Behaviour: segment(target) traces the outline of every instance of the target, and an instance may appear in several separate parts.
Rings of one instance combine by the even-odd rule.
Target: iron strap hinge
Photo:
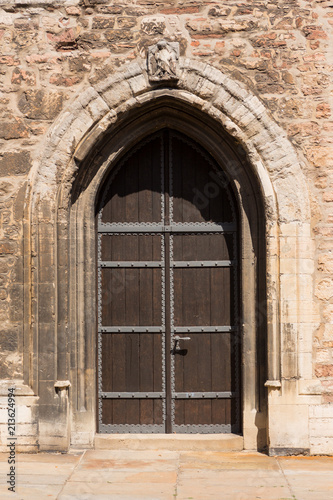
[[[171,266],[175,268],[192,268],[211,267],[209,268],[216,267],[231,267],[235,265],[236,261],[232,260],[221,260],[217,261],[171,261]]]
[[[175,399],[226,399],[235,398],[239,397],[239,393],[226,391],[227,392],[217,392],[213,391],[215,392],[176,392],[172,393],[172,397]]]
[[[145,398],[154,399],[161,399],[165,398],[165,393],[161,392],[101,392],[99,396],[103,399],[147,399]]]
[[[239,329],[235,326],[181,326],[176,326],[171,329],[172,334],[173,333],[225,333],[237,331]]]
[[[176,223],[169,225],[149,223],[130,224],[124,223],[100,223],[98,225],[98,232],[101,233],[145,233],[164,233],[179,232],[183,233],[208,232],[235,232],[237,228],[236,223]]]
[[[161,268],[163,264],[162,262],[158,261],[99,261],[99,266],[103,268]]]
[[[155,333],[162,333],[166,330],[163,327],[159,326],[105,326],[101,326],[103,327],[99,327],[98,332],[101,333]]]

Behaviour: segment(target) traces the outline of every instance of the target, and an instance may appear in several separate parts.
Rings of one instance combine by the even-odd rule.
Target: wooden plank
[[[119,215],[124,214],[124,197],[120,194],[124,192],[125,181],[125,177],[120,170],[115,176],[110,187],[109,191],[105,193],[105,197],[104,206],[102,209],[102,222],[123,222],[122,218],[118,219]],[[109,177],[105,184],[105,190],[109,184],[109,180],[113,175],[112,171]]]
[[[160,139],[156,138],[141,147],[126,162],[116,177],[107,198],[102,218],[103,222],[159,222],[161,205],[161,152]],[[225,192],[212,184],[212,167],[197,150],[178,138],[172,138],[174,206],[174,220],[178,222],[231,222],[230,202]],[[162,387],[162,338],[160,334],[108,334],[103,336],[103,390],[124,392],[131,391],[160,391]],[[141,325],[161,326],[161,269],[102,269],[102,308],[103,326]],[[233,325],[233,293],[231,269],[176,269],[174,271],[174,317],[176,326]],[[196,333],[190,342],[179,342],[180,351],[174,355],[176,388],[177,392],[202,392],[236,390],[235,358],[240,345],[231,350],[230,345],[231,333]],[[227,234],[178,234],[174,236],[174,261],[230,260],[234,259],[231,236]],[[103,235],[102,258],[111,261],[138,261],[161,260],[161,235],[132,235],[131,236]],[[203,399],[196,400],[176,400],[176,424],[224,424],[236,419],[236,404],[220,400]],[[137,400],[112,401],[106,409],[104,423],[158,424],[162,422],[162,400]],[[170,422],[171,384],[170,345],[169,262],[169,234],[164,234],[166,257],[166,353],[165,364],[166,372],[168,432],[171,431]],[[165,147],[165,225],[170,223],[168,210],[169,150]],[[168,132],[163,137],[165,146],[168,142]],[[214,196],[214,190],[219,192],[219,196]]]
[[[174,326],[184,326],[183,309],[183,268],[178,268],[173,270],[173,281],[174,311]]]
[[[161,269],[152,269],[150,270],[152,277],[152,319],[151,326],[162,326],[162,273]]]
[[[153,367],[152,365],[153,379],[153,391],[157,392],[162,391],[162,386],[163,378],[165,374],[162,370],[163,366],[162,359],[162,335],[158,334],[152,335],[153,339],[153,348],[152,361]]]
[[[139,338],[140,334],[126,334],[126,364],[125,368],[126,390],[128,392],[135,391],[139,391]],[[139,401],[127,400],[126,411],[128,422],[126,423],[138,423],[139,413]],[[132,317],[136,322],[140,319],[134,314],[139,313],[138,308],[134,308],[132,311]]]
[[[211,317],[212,325],[232,325],[233,323],[232,306],[230,298],[230,291],[231,283],[230,276],[232,272],[230,268],[215,268],[209,270],[211,278]]]
[[[210,392],[212,385],[212,374],[215,375],[212,371],[211,360],[211,333],[198,334],[198,339],[197,359],[196,363],[197,369],[197,380],[198,392]],[[198,295],[198,323],[202,326],[211,326],[211,313],[210,280],[210,272],[206,269],[196,269],[196,275],[197,283],[201,284],[195,288]],[[203,400],[198,400],[196,410],[198,423],[207,424],[211,424],[211,405],[209,401]],[[207,248],[207,239],[198,237],[196,247],[196,256],[202,256]],[[194,336],[197,340],[197,335],[192,335],[192,344]],[[202,300],[203,296],[208,300]],[[210,291],[207,294],[206,290]],[[193,348],[191,343],[190,348]]]
[[[177,425],[181,425],[185,424],[185,407],[184,400],[175,400],[175,424]]]
[[[161,425],[166,423],[164,421],[163,418],[163,412],[162,403],[163,405],[162,399],[157,399],[153,400],[153,423],[157,425]]]
[[[198,400],[199,411],[198,412],[198,423],[201,424],[206,424],[211,425],[212,421],[211,408],[211,400],[209,399],[201,399],[203,400]]]
[[[223,391],[227,385],[225,379],[225,354],[222,349],[222,336],[227,334],[212,333],[211,336],[211,369],[213,374],[212,381],[211,390],[216,392]]]
[[[126,380],[125,371],[127,362],[126,341],[126,334],[118,334],[114,335],[111,335],[112,339],[112,382],[111,386],[113,392],[127,392]],[[109,334],[104,337],[110,336]],[[103,377],[104,379],[104,372]]]
[[[152,154],[156,140],[148,143],[140,150],[139,155],[135,154],[138,161],[137,166],[139,176],[138,179],[138,215],[137,222],[152,222],[152,182],[153,168],[157,166],[154,164]]]
[[[161,236],[158,234],[154,235],[138,234],[127,234],[125,233],[112,235],[104,234],[101,235],[101,259],[104,261],[155,261],[161,261]],[[132,244],[129,248],[128,244],[130,240]]]
[[[126,400],[110,400],[113,401],[113,405],[112,422],[107,422],[115,425],[118,424],[122,424],[126,423]],[[103,423],[105,423],[104,418],[103,419]]]
[[[113,370],[112,335],[104,334],[102,336],[102,392],[106,392],[114,390],[112,384],[113,380],[112,374]]]
[[[172,221],[182,222],[182,195],[181,191],[182,189],[181,185],[182,181],[181,165],[179,163],[179,152],[176,146],[175,138],[170,138],[170,159],[172,163],[172,193],[173,213],[173,217]],[[169,168],[169,165],[166,167]]]
[[[213,399],[215,400],[211,400],[212,418],[212,424],[226,424],[230,423],[230,422],[226,415],[226,405],[229,400],[223,399]]]
[[[110,276],[107,287],[108,295],[108,300],[105,305],[106,310],[110,310],[107,316],[107,322],[104,326],[117,326],[126,325],[126,269],[106,269],[101,272],[107,271],[109,276]],[[103,308],[103,314],[104,312],[104,306]]]
[[[154,401],[151,399],[140,399],[139,402],[139,423],[147,425],[148,424],[154,424]]]
[[[126,401],[126,404],[125,423],[134,425],[140,423],[139,421],[140,411],[140,401],[139,399],[135,399],[133,400],[123,400]]]
[[[149,268],[151,269],[138,269],[140,291],[136,298],[137,302],[139,299],[139,324],[152,325],[153,321],[153,308],[154,304],[153,299],[153,271],[156,269]]]
[[[111,400],[102,400],[102,412],[103,424],[112,424],[113,422],[113,401]]]
[[[143,174],[142,169],[139,173],[139,163],[142,156],[142,148],[136,152],[136,154],[132,155],[122,168],[120,173],[125,176],[125,191],[123,194],[125,201],[125,218],[126,222],[135,222],[139,221],[139,179]]]
[[[153,371],[154,367],[154,334],[140,334],[140,348],[139,371],[139,375],[140,381],[139,390],[141,391],[154,392],[154,375]]]
[[[165,307],[165,377],[166,399],[165,430],[167,434],[172,432],[171,400],[172,388],[171,380],[172,378],[171,353],[171,316],[170,293],[171,288],[170,277],[170,233],[165,233],[163,237],[165,261],[165,281],[164,285]],[[169,135],[167,131],[163,132],[164,150],[164,187],[165,191],[164,196],[164,205],[165,209],[164,216],[164,225],[169,226],[171,221],[170,206],[170,192],[171,188],[170,184],[171,176],[173,176],[171,169],[169,154],[170,154],[169,145]]]

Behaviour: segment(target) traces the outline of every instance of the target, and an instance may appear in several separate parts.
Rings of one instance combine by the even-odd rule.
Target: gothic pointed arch
[[[26,371],[27,380],[42,397],[45,411],[41,410],[41,444],[52,427],[49,411],[59,415],[68,440],[92,442],[95,430],[96,414],[95,407],[96,393],[95,384],[96,354],[94,332],[96,328],[95,207],[99,192],[111,169],[128,150],[153,131],[170,127],[186,135],[206,149],[233,180],[240,205],[243,237],[242,258],[244,273],[242,290],[244,350],[252,361],[245,369],[244,381],[243,429],[245,448],[255,448],[260,433],[266,433],[262,406],[264,398],[264,377],[270,386],[279,390],[284,369],[281,360],[281,334],[286,323],[295,325],[295,336],[300,322],[299,312],[288,316],[294,298],[285,290],[282,304],[278,252],[281,235],[289,234],[292,246],[310,239],[309,216],[310,212],[307,188],[296,152],[283,131],[269,115],[262,103],[245,88],[215,68],[195,60],[180,59],[178,81],[165,87],[150,82],[143,61],[134,63],[89,87],[62,112],[46,136],[42,153],[35,161],[27,192],[26,235],[32,246],[27,246],[26,299],[31,306],[29,313],[37,319],[33,324],[26,318],[25,342],[37,345],[40,337],[53,335],[57,347],[52,361],[55,383],[70,380],[71,392],[60,403],[55,402],[47,380],[43,380],[39,367],[42,359],[38,354],[32,368]],[[38,298],[47,289],[54,313],[46,318],[38,308]],[[256,371],[255,360],[258,355],[266,357],[267,367],[262,374]],[[258,348],[256,335],[259,324],[263,325],[266,337],[265,345]],[[47,262],[56,285],[53,292],[42,268]],[[266,280],[257,282],[259,263]],[[84,433],[80,430],[84,421],[88,422]],[[27,353],[24,364],[31,368]],[[53,234],[57,242],[53,249]],[[298,270],[294,277],[298,280]]]

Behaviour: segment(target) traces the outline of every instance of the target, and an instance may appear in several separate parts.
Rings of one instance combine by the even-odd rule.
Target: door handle
[[[191,340],[191,337],[181,337],[177,335],[176,334],[173,338],[174,342],[174,345],[171,351],[172,354],[180,353],[184,352],[184,354],[187,353],[187,350],[183,350],[178,347],[178,343],[183,340],[187,341]]]

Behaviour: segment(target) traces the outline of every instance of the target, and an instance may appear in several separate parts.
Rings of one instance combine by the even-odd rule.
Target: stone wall
[[[305,397],[315,394],[321,400],[310,406],[307,426],[312,453],[333,453],[332,423],[333,419],[333,247],[332,98],[332,36],[333,14],[330,2],[301,0],[224,2],[149,0],[113,2],[106,0],[43,0],[0,0],[0,220],[0,378],[22,380],[29,386],[29,370],[35,361],[23,334],[23,321],[35,322],[34,309],[24,302],[24,276],[28,263],[23,264],[23,254],[27,254],[27,242],[23,240],[23,224],[30,210],[23,202],[34,175],[33,167],[42,158],[45,137],[61,112],[68,109],[79,95],[133,61],[144,61],[148,47],[161,39],[179,42],[180,55],[212,65],[260,99],[270,116],[285,132],[297,152],[307,184],[311,202],[311,224],[312,246],[297,250],[304,257],[308,251],[308,267],[304,274],[304,297],[295,290],[299,303],[310,298],[316,311],[315,324],[300,341],[298,361],[293,358],[292,331],[285,331],[282,346],[286,355],[282,360],[282,375],[285,380],[296,378],[288,372],[288,363],[297,364],[296,372],[305,380],[316,380],[316,385],[300,387]],[[284,259],[283,274],[292,273],[296,260],[290,240],[294,235],[282,234],[280,250]],[[286,276],[281,282],[282,302],[284,289],[293,286]],[[310,273],[315,286],[305,280]],[[27,397],[34,398],[26,388]],[[36,418],[29,423],[36,426]],[[53,308],[51,300],[46,307]]]

